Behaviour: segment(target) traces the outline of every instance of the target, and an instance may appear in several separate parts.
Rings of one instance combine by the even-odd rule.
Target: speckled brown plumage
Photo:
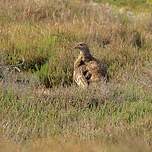
[[[77,59],[74,63],[74,69],[73,80],[80,86],[84,88],[88,87],[91,83],[96,82],[100,82],[101,80],[108,81],[107,66],[92,56],[88,47],[86,43],[81,42],[76,45],[75,49],[79,49],[80,51],[80,53]]]

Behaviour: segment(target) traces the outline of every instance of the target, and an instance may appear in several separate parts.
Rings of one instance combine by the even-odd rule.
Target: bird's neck
[[[80,51],[80,55],[85,59],[91,59],[92,57],[92,55],[90,53],[89,48],[88,50],[81,52],[83,51]]]

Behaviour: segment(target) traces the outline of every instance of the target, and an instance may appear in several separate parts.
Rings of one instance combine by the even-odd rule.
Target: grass
[[[115,94],[110,95],[107,100],[103,105],[103,96],[100,94],[101,90],[96,91],[96,94],[94,98],[94,92],[86,92],[83,90],[81,91],[75,88],[68,88],[63,90],[59,89],[52,90],[51,96],[42,97],[34,96],[27,92],[21,95],[15,93],[10,90],[1,94],[1,115],[2,125],[5,136],[10,137],[14,140],[18,142],[22,142],[27,139],[30,139],[40,137],[54,136],[61,135],[66,137],[71,136],[78,137],[86,140],[88,139],[99,138],[109,141],[112,136],[116,140],[120,133],[123,131],[118,129],[122,128],[124,133],[126,129],[130,132],[134,132],[137,133],[137,137],[142,135],[147,142],[151,142],[150,132],[151,120],[152,104],[152,100],[151,96],[146,95],[146,93],[142,93],[143,90],[140,89],[134,90],[136,88],[129,88],[133,90],[130,95],[128,92],[128,86],[126,86],[125,90],[122,95],[122,99],[117,100],[120,96],[119,90],[115,90]],[[95,107],[90,109],[89,106],[92,102],[92,100],[96,100],[99,104],[97,110]],[[147,124],[146,126],[142,124],[144,120]],[[139,130],[139,125],[140,127],[140,133]],[[109,133],[109,129],[111,130]]]
[[[125,7],[129,9],[131,9],[135,11],[139,11],[143,10],[146,11],[150,11],[152,7],[152,3],[151,0],[125,0],[127,1],[121,0],[107,0],[109,1],[105,0],[96,0],[96,2],[101,2],[108,3],[112,5],[115,5],[119,7]]]
[[[15,151],[50,151],[51,147],[55,151],[71,151],[74,147],[74,151],[129,151],[145,151],[149,152],[152,147],[152,138],[151,134],[152,118],[152,45],[151,14],[146,12],[140,13],[134,12],[130,15],[126,12],[121,12],[112,5],[111,6],[100,3],[92,3],[89,1],[79,1],[75,0],[71,2],[63,1],[31,1],[27,2],[15,0],[13,1],[0,2],[0,66],[0,106],[0,131],[1,139],[0,143],[2,151],[11,151],[7,148],[8,144]],[[72,49],[75,44],[80,41],[84,41],[88,43],[94,56],[108,65],[108,72],[110,76],[110,81],[107,85],[103,84],[84,90],[77,87],[73,82],[72,77],[74,60],[77,58],[79,52]],[[143,1],[109,1],[110,4],[114,4],[120,7],[127,7],[136,9],[140,6],[143,11],[146,5],[150,12],[151,5]],[[17,67],[22,71],[20,73],[16,72],[15,68],[8,66],[22,63],[23,57],[25,62]]]

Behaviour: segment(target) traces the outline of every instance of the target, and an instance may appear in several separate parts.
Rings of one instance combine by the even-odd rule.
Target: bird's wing
[[[91,79],[89,80],[92,81],[96,81],[102,79],[106,80],[107,82],[109,79],[107,71],[107,65],[95,59],[93,60],[89,62],[88,62],[86,66],[88,70],[92,75]]]

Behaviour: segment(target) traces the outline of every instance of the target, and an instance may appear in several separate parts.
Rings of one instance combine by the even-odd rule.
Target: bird
[[[99,60],[92,56],[92,55],[88,46],[85,42],[79,42],[75,47],[74,45],[74,49],[79,49],[80,51],[80,53],[78,57],[74,63],[73,81],[76,82],[77,85],[83,88],[87,88],[91,83],[97,82],[101,82],[103,80],[104,82],[108,82],[109,80],[108,72],[107,68],[108,69],[106,64],[100,62]]]

